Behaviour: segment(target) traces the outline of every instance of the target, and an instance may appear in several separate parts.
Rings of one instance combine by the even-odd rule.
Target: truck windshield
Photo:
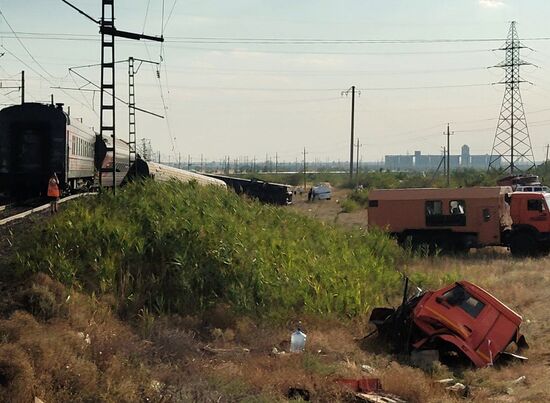
[[[449,305],[454,306],[458,306],[471,316],[475,318],[478,316],[485,306],[485,304],[475,298],[466,291],[461,285],[457,285],[457,286],[445,293],[442,297]]]

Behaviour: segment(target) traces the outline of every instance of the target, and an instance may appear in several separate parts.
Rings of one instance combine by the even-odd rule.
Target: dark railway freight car
[[[94,161],[94,150],[96,137],[92,130],[71,119],[63,110],[62,104],[50,105],[35,103],[26,103],[5,108],[0,111],[0,191],[16,197],[27,197],[45,194],[49,176],[55,171],[63,189],[77,189],[89,186],[93,183],[95,170]]]
[[[206,175],[224,181],[228,187],[233,188],[237,194],[245,194],[251,197],[257,198],[260,202],[283,205],[287,205],[292,203],[292,193],[290,185],[274,183],[264,181],[255,179],[245,179],[213,174],[204,174]]]

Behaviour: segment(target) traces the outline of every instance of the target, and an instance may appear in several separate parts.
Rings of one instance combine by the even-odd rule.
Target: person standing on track
[[[53,172],[49,179],[48,184],[47,196],[50,200],[50,211],[52,215],[58,212],[58,202],[60,197],[59,180],[55,172]]]

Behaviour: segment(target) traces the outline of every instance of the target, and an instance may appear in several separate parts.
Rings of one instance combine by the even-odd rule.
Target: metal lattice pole
[[[505,70],[505,78],[500,84],[505,84],[505,92],[497,126],[489,165],[489,169],[495,169],[502,172],[508,171],[512,174],[523,171],[527,171],[535,167],[535,162],[526,119],[520,91],[520,85],[523,81],[520,76],[520,66],[532,64],[521,60],[519,50],[526,47],[521,44],[517,34],[515,20],[510,25],[508,36],[504,47],[499,50],[505,50],[505,60],[496,66]]]
[[[103,0],[102,4],[101,35],[101,81],[100,104],[100,136],[102,141],[107,137],[111,138],[112,146],[107,148],[107,151],[111,151],[113,155],[111,167],[107,170],[112,173],[112,184],[114,189],[116,185],[116,176],[115,157],[116,149],[115,124],[115,67],[114,63],[115,51],[115,39],[114,35],[104,28],[114,28],[114,0]],[[100,186],[102,183],[102,171],[100,168]]]

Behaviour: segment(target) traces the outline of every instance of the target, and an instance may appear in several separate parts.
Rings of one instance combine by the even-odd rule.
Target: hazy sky
[[[451,151],[458,154],[461,144],[470,144],[472,153],[490,153],[504,88],[493,84],[503,78],[502,70],[486,68],[501,62],[505,53],[492,50],[502,45],[512,19],[517,21],[518,34],[533,51],[523,50],[522,57],[538,66],[522,67],[523,77],[535,85],[523,84],[522,93],[536,159],[543,159],[550,129],[549,74],[550,63],[549,0],[342,0],[338,1],[318,0],[216,0],[165,0],[163,21],[161,0],[116,0],[116,28],[159,36],[164,21],[166,38],[160,84],[151,66],[143,66],[136,77],[137,106],[164,114],[162,96],[167,107],[167,120],[137,114],[138,137],[151,138],[154,147],[173,159],[180,152],[184,161],[189,153],[195,161],[203,154],[208,159],[254,157],[262,160],[277,153],[280,160],[294,161],[306,146],[309,159],[349,159],[350,100],[340,94],[354,84],[362,91],[356,102],[356,134],[364,145],[361,150],[362,160],[380,161],[385,154],[414,152],[439,153],[444,141],[443,132],[448,121],[455,132]],[[71,105],[71,113],[97,129],[98,94],[56,90],[51,86],[80,87],[86,83],[68,71],[68,67],[99,63],[100,47],[98,28],[59,0],[0,0],[0,10],[20,39],[16,40],[5,20],[0,17],[1,44],[0,75],[3,87],[13,86],[19,72],[26,69],[28,100],[46,101],[53,92],[56,101]],[[117,44],[117,60],[132,57],[159,60],[160,45],[120,40]],[[349,40],[492,39],[496,41],[471,41],[440,43],[349,43]],[[127,99],[127,66],[121,63],[117,71],[117,96]],[[76,5],[97,18],[101,14],[101,0],[71,0]],[[117,136],[127,139],[127,108],[118,104]],[[19,92],[3,88],[0,103],[17,102]],[[98,83],[99,67],[77,70]]]

